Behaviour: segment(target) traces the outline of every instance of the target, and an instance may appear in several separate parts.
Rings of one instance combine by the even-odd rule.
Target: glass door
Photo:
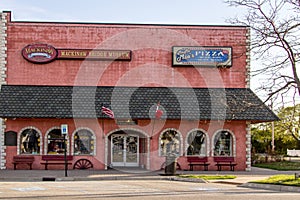
[[[111,145],[112,151],[111,149],[112,155],[112,162],[113,166],[122,166],[124,162],[124,137],[121,135],[113,135],[111,141],[112,144]]]
[[[113,166],[126,166],[130,167],[131,166],[133,167],[138,166],[139,160],[139,147],[139,142],[138,144],[139,139],[138,136],[132,135],[112,135],[111,144],[111,150],[112,154],[111,158],[111,162]]]

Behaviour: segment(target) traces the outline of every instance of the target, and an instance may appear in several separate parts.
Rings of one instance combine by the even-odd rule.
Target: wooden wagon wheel
[[[81,170],[93,168],[93,166],[92,162],[87,159],[81,159],[77,160],[74,164],[73,169],[81,169]]]

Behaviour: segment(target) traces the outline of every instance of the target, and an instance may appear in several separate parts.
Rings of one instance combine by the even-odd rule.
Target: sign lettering
[[[93,49],[95,50],[89,49],[57,49],[58,53],[57,59],[85,59],[104,60],[131,60],[131,51],[129,50],[105,50]]]

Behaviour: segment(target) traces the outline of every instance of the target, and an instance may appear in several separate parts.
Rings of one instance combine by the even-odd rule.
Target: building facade
[[[251,138],[250,127],[251,123],[277,120],[277,118],[250,89],[249,73],[250,69],[250,33],[248,27],[238,26],[157,25],[139,24],[64,23],[36,22],[19,22],[11,20],[11,12],[2,12],[0,27],[0,61],[1,83],[0,102],[1,130],[1,169],[13,169],[13,157],[19,155],[34,156],[33,169],[43,169],[42,155],[64,155],[64,148],[72,158],[72,163],[74,167],[84,160],[95,169],[103,170],[116,167],[139,167],[151,170],[157,170],[164,168],[167,155],[176,155],[178,166],[182,169],[188,169],[187,156],[208,157],[209,170],[216,170],[214,157],[234,157],[236,164],[236,170],[251,170]],[[113,112],[114,118],[103,112],[103,107]],[[66,128],[66,143],[63,142],[62,127]],[[59,169],[63,166],[51,165],[48,169]],[[28,168],[21,165],[17,168]]]

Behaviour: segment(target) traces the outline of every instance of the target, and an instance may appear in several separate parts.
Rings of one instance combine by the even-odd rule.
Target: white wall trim
[[[247,122],[246,131],[246,169],[244,170],[248,171],[251,171],[251,123],[249,122]]]
[[[246,88],[250,88],[250,72],[251,68],[250,66],[251,54],[250,49],[251,51],[251,35],[250,28],[247,28],[246,39],[246,70],[245,74],[246,80],[245,79],[246,84]]]
[[[3,84],[8,84],[6,83],[7,59],[7,13],[1,13],[0,11],[0,89]],[[4,145],[4,140],[5,124],[5,120],[1,119],[0,120],[0,165],[0,169],[6,169],[6,148]]]

